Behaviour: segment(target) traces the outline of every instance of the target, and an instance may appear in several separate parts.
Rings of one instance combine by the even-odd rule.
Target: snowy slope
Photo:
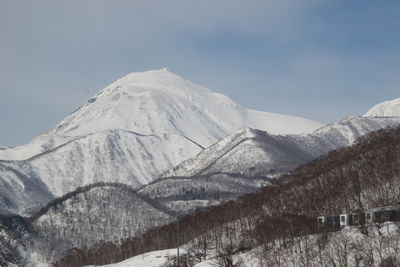
[[[400,98],[399,98],[387,101],[378,104],[371,108],[364,116],[372,117],[387,116],[400,116]]]
[[[16,147],[0,147],[0,160],[6,160],[10,161],[15,160],[25,160],[39,154],[44,153],[53,149],[59,146],[67,143],[75,139],[78,139],[79,137],[66,136],[62,136],[49,132],[32,139],[28,144]]]
[[[186,177],[171,177],[158,180],[145,186],[139,190],[139,193],[144,196],[155,200],[169,208],[181,214],[191,213],[198,208],[202,208],[218,204],[229,199],[234,199],[244,194],[253,192],[259,189],[267,181],[262,177],[246,177],[248,176],[232,173],[211,173],[213,174],[197,175]]]
[[[151,267],[160,267],[165,266],[170,263],[173,267],[173,260],[177,254],[177,249],[168,249],[166,250],[154,251],[133,257],[124,261],[114,264],[104,265],[101,267],[132,267],[136,266]],[[185,254],[185,250],[181,249],[180,253]]]
[[[121,130],[110,130],[100,132],[72,142],[52,152],[32,158],[27,161],[32,168],[55,195],[60,195],[72,190],[81,185],[102,181],[109,182],[120,182],[136,186],[148,183],[162,171],[172,167],[184,159],[201,150],[199,146],[179,135],[150,135],[146,136],[132,132]]]
[[[164,170],[171,168],[182,160],[193,155],[188,151],[198,152],[202,149],[194,143],[179,135],[145,136],[131,132],[120,130],[108,130],[76,139],[47,152],[35,156],[25,161],[0,161],[0,213],[19,213],[27,215],[36,208],[44,205],[54,197],[72,191],[79,186],[102,181],[107,182],[118,182],[137,186],[148,183],[154,177]]]
[[[245,109],[226,96],[212,92],[188,81],[166,70],[161,70],[130,74],[112,84],[100,92],[77,111],[58,124],[53,132],[58,134],[79,135],[95,132],[101,130],[119,128],[145,134],[157,134],[168,133],[181,134],[197,142],[205,147],[241,128],[249,127],[262,129],[274,133],[288,133],[309,132],[321,125],[305,119]]]
[[[248,129],[242,130],[224,139],[212,146],[204,150],[195,157],[180,164],[169,171],[163,173],[163,177],[204,175],[219,172],[236,173],[240,173],[248,175],[264,175],[271,178],[330,151],[342,147],[351,145],[360,137],[370,132],[378,130],[383,128],[396,126],[400,124],[400,117],[351,117],[334,124],[324,126],[317,130],[311,134],[289,135],[272,135],[263,131]]]
[[[105,185],[102,184],[98,185],[91,185],[86,188],[69,193],[69,196],[55,201],[29,219],[32,221],[32,227],[36,233],[32,249],[41,255],[45,256],[48,262],[54,262],[67,251],[72,248],[82,248],[86,246],[91,246],[98,242],[117,242],[120,240],[125,240],[147,230],[170,222],[174,220],[173,214],[169,210],[155,202],[140,196],[130,187],[122,184],[111,184]]]
[[[175,219],[175,213],[154,201],[138,195],[133,188],[123,184],[111,183],[98,183],[82,187],[59,198],[53,200],[39,211],[29,218],[23,218],[19,216],[0,216],[0,267],[12,263],[16,266],[47,266],[61,257],[69,250],[75,247],[81,249],[99,242],[110,242],[117,243],[121,240],[125,240],[151,228],[166,224]]]
[[[323,243],[318,235],[311,235],[295,237],[293,242],[287,242],[282,246],[283,240],[278,240],[266,249],[260,246],[244,251],[240,250],[231,254],[231,259],[234,266],[250,267],[261,266],[280,266],[284,267],[305,266],[321,266],[323,261],[324,266],[331,266],[332,262],[337,263],[344,263],[337,266],[364,266],[371,262],[375,262],[379,266],[398,266],[399,233],[400,225],[392,222],[386,222],[380,227],[373,225],[368,226],[368,234],[363,234],[360,228],[356,227],[347,227],[335,232],[323,236]],[[173,266],[173,258],[176,257],[176,249],[170,249],[166,250],[154,251],[138,255],[115,264],[103,265],[103,267],[145,267],[156,267]],[[191,266],[198,267],[206,267],[225,266],[215,249],[209,249],[206,253],[205,258],[200,261],[197,257],[193,257],[197,251],[193,249],[193,244],[184,244],[180,254],[184,256],[191,253],[193,262]],[[389,258],[397,259],[397,263],[387,264]]]
[[[38,209],[53,198],[53,194],[48,189],[48,188],[31,168],[27,168],[26,163],[16,162],[0,162],[0,214],[11,214],[21,210],[23,216]]]
[[[381,228],[374,225],[368,226],[368,234],[363,234],[360,228],[356,227],[347,227],[335,232],[324,236],[323,242],[320,242],[322,238],[317,235],[311,235],[295,237],[295,242],[283,245],[280,245],[285,241],[279,240],[273,245],[266,249],[260,246],[247,251],[233,254],[231,258],[234,266],[248,267],[261,266],[279,266],[284,267],[307,266],[342,266],[356,267],[359,266],[399,266],[399,258],[397,252],[399,248],[399,237],[400,225],[392,222],[386,222]],[[211,254],[207,259],[192,266],[194,267],[209,267],[220,266],[220,260]],[[157,265],[160,267],[164,265]]]

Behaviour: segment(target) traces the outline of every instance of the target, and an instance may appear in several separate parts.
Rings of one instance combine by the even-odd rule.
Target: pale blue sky
[[[48,130],[86,100],[113,81],[131,72],[168,67],[175,73],[212,90],[227,95],[242,105],[249,108],[304,117],[325,123],[337,121],[349,115],[359,115],[364,113],[373,105],[384,100],[400,97],[400,1],[368,0],[248,0],[244,1],[232,0],[64,0],[0,0],[0,146],[19,145]]]

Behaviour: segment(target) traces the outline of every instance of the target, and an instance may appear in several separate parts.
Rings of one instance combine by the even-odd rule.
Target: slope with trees
[[[180,236],[180,242],[185,243],[193,247],[193,251],[201,251],[205,246],[222,254],[230,255],[240,250],[246,250],[282,240],[291,240],[296,237],[317,233],[316,222],[316,216],[323,214],[336,214],[374,207],[399,202],[400,174],[400,128],[394,128],[372,133],[362,138],[354,145],[350,147],[339,149],[298,168],[292,172],[272,181],[270,185],[255,193],[241,197],[236,201],[231,201],[182,218],[179,222]],[[117,256],[111,257],[112,251],[117,255],[122,250],[127,254],[133,255],[148,251],[174,247],[176,243],[176,224],[170,224],[146,232],[140,238],[128,239],[119,246],[106,247],[111,260],[103,259],[105,264],[117,260]],[[61,264],[78,259],[86,264],[93,263],[87,256],[94,251],[88,248],[80,257],[72,254],[57,263]],[[104,244],[97,244],[96,249],[101,251]]]

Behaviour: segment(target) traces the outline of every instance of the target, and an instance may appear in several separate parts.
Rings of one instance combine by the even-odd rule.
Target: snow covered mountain
[[[201,152],[197,156],[182,163],[167,172],[163,173],[163,177],[203,175],[207,174],[220,172],[231,173],[240,173],[249,176],[258,176],[262,175],[271,178],[275,177],[292,169],[297,166],[335,149],[351,145],[360,137],[370,132],[389,127],[393,127],[400,124],[400,117],[349,117],[337,123],[324,126],[310,134],[290,135],[273,135],[263,131],[250,129],[244,129],[226,138]]]
[[[0,153],[0,159],[7,160],[22,160],[50,150],[77,138],[107,130],[121,129],[145,135],[179,135],[195,142],[203,147],[208,147],[217,141],[238,130],[248,127],[264,130],[276,134],[312,132],[322,124],[296,117],[246,109],[236,103],[226,96],[208,90],[180,77],[165,69],[130,74],[106,87],[58,124],[54,130],[36,138],[26,145],[14,148],[1,148]]]
[[[0,153],[0,162],[9,167],[0,169],[0,182],[10,195],[19,200],[0,200],[0,212],[22,212],[29,215],[30,207],[44,205],[38,195],[34,199],[38,201],[33,204],[26,203],[25,198],[20,197],[23,192],[28,191],[26,177],[36,177],[44,187],[40,190],[49,192],[54,196],[59,196],[80,186],[97,182],[120,182],[135,186],[146,184],[181,162],[195,156],[206,147],[243,128],[248,127],[256,128],[279,134],[311,132],[321,125],[305,119],[288,116],[245,109],[225,96],[211,92],[164,69],[130,74],[105,88],[58,124],[55,129],[32,140],[29,144],[14,148],[1,148]]]
[[[349,117],[337,123],[322,127],[311,134],[289,135],[272,135],[266,132],[247,128],[228,137],[201,152],[197,156],[182,163],[163,174],[164,179],[160,179],[150,183],[141,188],[139,192],[146,196],[157,200],[170,208],[184,212],[192,211],[205,206],[214,205],[247,193],[256,191],[261,185],[265,185],[272,179],[335,149],[352,145],[360,137],[371,132],[381,129],[400,125],[400,117]]]
[[[369,110],[364,116],[370,117],[389,116],[399,116],[400,114],[400,98],[396,98],[398,99],[388,100],[390,101],[385,101],[376,105]]]
[[[259,128],[274,133],[287,133],[310,132],[320,124],[305,119],[245,109],[226,96],[209,91],[178,76],[165,69],[161,70],[130,74],[101,91],[77,111],[58,124],[53,132],[58,134],[79,135],[96,132],[106,129],[124,129],[147,135],[154,134],[180,134],[206,147],[235,130],[247,127]]]

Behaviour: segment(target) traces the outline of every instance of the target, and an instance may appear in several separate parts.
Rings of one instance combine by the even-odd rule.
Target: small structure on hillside
[[[317,217],[318,229],[319,230],[323,228],[334,231],[347,226],[353,226],[369,224],[378,223],[383,223],[389,221],[400,221],[400,203],[395,205],[391,205],[374,208],[366,211],[367,212],[350,213],[346,213],[338,215],[322,216]]]
[[[341,214],[340,217],[340,227],[342,228],[347,226],[360,225],[365,224],[366,220],[365,219],[365,213],[350,213],[348,214]]]
[[[329,216],[319,216],[318,219],[318,229],[325,227],[329,227],[329,230],[333,230],[334,231],[339,229],[340,227],[340,216],[338,215],[331,215]]]

